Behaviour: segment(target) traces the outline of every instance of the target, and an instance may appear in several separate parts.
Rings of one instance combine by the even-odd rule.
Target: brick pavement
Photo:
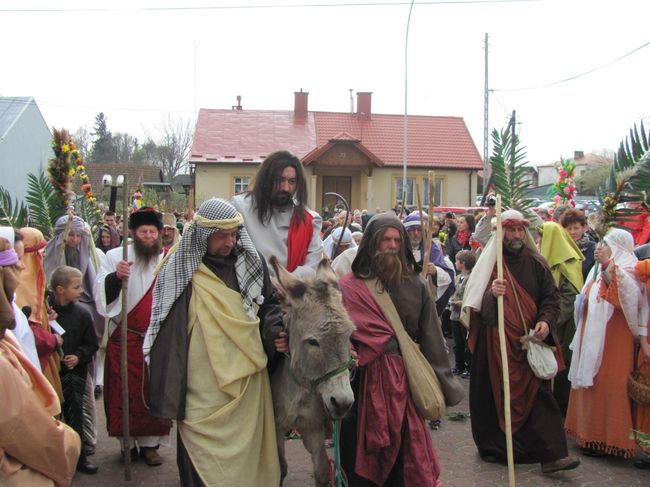
[[[430,432],[442,466],[441,478],[446,487],[499,487],[508,485],[507,467],[483,462],[478,457],[472,438],[469,420],[458,422],[444,420],[440,430]],[[100,467],[99,474],[91,476],[78,473],[73,482],[73,487],[114,487],[123,485],[136,486],[158,486],[163,487],[179,485],[176,465],[175,430],[172,430],[172,446],[158,450],[166,461],[161,467],[148,467],[141,461],[132,464],[132,482],[125,483],[120,459],[118,442],[106,435],[103,409],[101,399],[98,404],[99,441],[96,454],[90,458]],[[516,466],[516,478],[518,486],[540,487],[544,486],[591,487],[607,487],[650,486],[650,471],[634,469],[630,461],[611,459],[581,457],[582,464],[577,470],[548,476],[542,475],[538,464]],[[284,487],[300,487],[312,485],[311,462],[300,441],[293,440],[287,442],[286,448],[289,465],[289,474],[284,483]],[[467,397],[460,405],[450,410],[468,412]],[[579,455],[576,446],[570,441],[570,454]],[[466,390],[469,381],[463,380]]]

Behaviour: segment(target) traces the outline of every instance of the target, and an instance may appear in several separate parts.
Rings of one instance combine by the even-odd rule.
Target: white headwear
[[[469,315],[471,311],[480,312],[484,293],[490,281],[496,262],[496,252],[497,254],[496,238],[492,236],[484,248],[466,283],[462,305],[461,321],[469,328]],[[502,213],[502,226],[506,226],[516,224],[520,224],[527,227],[529,223],[519,211],[513,210],[507,210]],[[526,229],[525,245],[534,252],[538,252],[534,239]]]
[[[332,231],[330,235],[327,237],[323,243],[323,251],[329,258],[333,258],[332,254],[340,239],[341,245],[347,245],[347,248],[352,248],[357,247],[356,242],[352,239],[352,235],[351,231],[347,228],[338,227]]]
[[[614,312],[614,306],[604,299],[599,298],[599,292],[605,272],[599,272],[600,265],[595,265],[590,271],[581,294],[576,299],[574,316],[576,324],[576,331],[570,347],[573,353],[568,377],[572,384],[572,389],[593,387],[593,380],[599,370],[602,360],[607,325]],[[637,337],[641,332],[640,326],[648,322],[648,303],[645,295],[645,291],[636,276],[634,268],[638,260],[634,254],[634,244],[632,235],[627,231],[619,229],[610,229],[603,239],[612,252],[612,259],[616,267],[614,276],[618,289],[618,297],[624,316],[632,334]],[[587,317],[584,316],[584,307],[587,303]]]

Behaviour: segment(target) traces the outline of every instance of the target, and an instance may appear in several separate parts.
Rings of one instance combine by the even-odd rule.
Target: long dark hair
[[[290,152],[285,150],[281,150],[268,155],[262,164],[256,175],[252,190],[248,194],[253,197],[254,205],[257,210],[259,219],[262,224],[266,223],[270,220],[272,212],[272,196],[276,182],[281,176],[285,168],[292,167],[296,170],[296,190],[293,196],[297,204],[294,210],[301,223],[305,218],[307,200],[307,188],[306,179],[302,164],[298,158]]]

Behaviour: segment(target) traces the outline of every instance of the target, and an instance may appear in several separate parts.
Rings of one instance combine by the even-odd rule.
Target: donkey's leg
[[[286,430],[281,431],[281,428],[276,428],[276,440],[279,460],[280,464],[281,472],[281,478],[280,485],[282,485],[283,481],[286,476],[288,472],[288,466],[285,455],[285,434]]]
[[[311,454],[314,471],[315,485],[319,487],[324,486],[329,486],[329,462],[324,443],[325,437],[323,429],[311,429],[307,430],[301,429],[302,440],[305,447]]]

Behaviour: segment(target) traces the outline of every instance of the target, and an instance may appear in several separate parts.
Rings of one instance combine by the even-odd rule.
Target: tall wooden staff
[[[128,301],[127,297],[128,289],[128,278],[122,279],[121,296],[122,298],[120,347],[121,377],[122,419],[122,448],[124,459],[124,473],[126,482],[131,480],[130,459],[129,405],[128,388],[128,367],[127,344],[127,331]],[[122,216],[123,234],[122,251],[123,249],[123,260],[128,262],[128,235],[127,231],[128,223],[128,200],[127,175],[124,175],[123,190],[123,212]]]
[[[432,234],[433,224],[434,214],[433,216],[434,208],[434,199],[435,195],[434,191],[435,185],[435,171],[428,171],[429,203],[428,207],[429,213],[429,217],[426,236],[427,240],[427,244],[425,247],[423,262],[429,263],[430,257],[432,241]]]
[[[502,366],[504,398],[504,415],[507,455],[509,486],[515,487],[515,480],[511,418],[510,397],[509,370],[505,336],[504,311],[503,295],[497,298],[498,312],[498,329]],[[497,266],[497,277],[499,280],[503,279],[503,235],[501,209],[501,195],[496,195],[496,214],[497,224],[496,228],[497,250],[496,258]]]

